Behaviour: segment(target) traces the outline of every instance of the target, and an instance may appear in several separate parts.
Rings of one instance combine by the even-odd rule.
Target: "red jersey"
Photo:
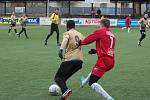
[[[131,22],[131,18],[128,16],[126,19],[126,26],[130,26]]]
[[[98,57],[99,58],[106,57],[110,57],[114,59],[114,50],[116,39],[113,33],[107,28],[102,28],[100,29],[99,29],[94,32],[88,36],[83,40],[81,41],[81,45],[86,45],[91,43],[95,41],[96,41],[96,49]]]

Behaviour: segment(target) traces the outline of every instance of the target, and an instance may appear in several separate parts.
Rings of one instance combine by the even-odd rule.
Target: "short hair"
[[[75,21],[73,20],[68,20],[67,23],[67,28],[75,28]]]
[[[110,20],[106,18],[104,18],[100,20],[100,24],[101,23],[107,28],[111,27],[110,26]]]
[[[59,8],[54,9],[59,11]]]
[[[146,12],[148,11],[144,12],[144,15],[149,13]]]

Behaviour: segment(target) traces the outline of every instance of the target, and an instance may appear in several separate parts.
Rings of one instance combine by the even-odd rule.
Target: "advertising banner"
[[[28,20],[27,24],[34,24],[38,25],[39,23],[39,18],[28,18]]]
[[[41,25],[51,25],[51,22],[49,18],[47,17],[40,17],[40,22],[39,20],[40,24]]]
[[[11,18],[9,16],[8,18],[6,17],[2,18],[0,18],[0,24],[10,24],[11,20]],[[28,20],[27,24],[34,24],[38,25],[39,23],[39,18],[28,18]],[[16,24],[20,24],[19,20],[21,19],[19,18],[14,19],[16,20]]]
[[[86,18],[72,18],[70,19],[66,18],[62,18],[61,21],[61,25],[66,25],[67,20],[74,20],[76,25],[99,25],[99,23],[100,19]],[[110,19],[111,23],[110,22],[111,26],[117,26],[117,19]]]
[[[119,20],[121,19],[117,20],[117,25],[118,27],[122,27],[126,26],[126,24],[125,20],[121,20],[123,19]]]
[[[67,18],[62,18],[61,21],[61,25],[66,25],[68,19],[69,20],[74,20],[76,25],[84,25],[84,21],[83,18],[69,18],[71,19]]]
[[[11,20],[11,18],[6,18],[8,17],[4,18],[0,18],[0,24],[10,24]],[[19,24],[19,18],[17,18],[15,19],[17,24]]]
[[[92,19],[88,18],[87,19],[83,19],[84,21],[84,25],[99,25],[99,23],[100,19],[94,19],[90,18]]]

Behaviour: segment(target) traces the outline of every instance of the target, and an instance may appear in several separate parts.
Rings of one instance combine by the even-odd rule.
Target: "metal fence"
[[[26,7],[26,9],[25,13],[29,16],[46,16],[47,12],[47,7],[46,2],[31,1],[26,1],[28,2],[7,2],[3,3],[5,2],[0,2],[0,14],[1,16],[5,16],[9,15],[8,16],[14,11],[15,11],[15,7]],[[91,15],[91,8],[89,7],[71,7],[70,10],[70,14],[73,15]],[[103,15],[115,15],[115,7],[100,7],[100,9]],[[117,8],[117,15],[124,15],[131,14],[133,13],[133,9],[131,8]],[[62,16],[67,15],[69,12],[69,8],[67,7],[60,7],[60,11]],[[50,7],[49,13],[52,13],[53,12],[55,8],[54,7]],[[94,8],[96,9],[95,11],[99,8]]]

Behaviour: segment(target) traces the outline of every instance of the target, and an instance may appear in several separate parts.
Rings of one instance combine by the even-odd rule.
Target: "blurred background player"
[[[85,38],[86,39],[81,40],[79,44],[82,45],[87,45],[93,42],[96,42],[96,50],[90,49],[92,50],[88,52],[91,54],[93,54],[97,53],[98,59],[94,67],[91,72],[88,76],[89,77],[84,78],[82,77],[81,83],[81,87],[85,85],[88,81],[89,82],[89,86],[91,86],[91,88],[101,96],[102,96],[107,100],[114,100],[102,87],[101,85],[97,83],[100,78],[102,78],[105,73],[106,72],[110,70],[114,67],[115,59],[114,52],[115,44],[116,40],[114,35],[110,29],[109,30],[110,25],[110,21],[109,20],[104,18],[105,19],[101,19],[100,24],[100,28]]]
[[[80,69],[82,68],[83,59],[83,55],[82,50],[80,46],[78,47],[76,44],[78,41],[83,39],[84,38],[82,34],[79,32],[75,30],[75,22],[73,20],[69,20],[68,22],[67,20],[67,33],[66,31],[63,35],[63,39],[60,49],[59,53],[59,57],[65,60],[61,63],[60,67],[57,72],[55,76],[55,81],[59,86],[60,87],[62,92],[62,96],[61,96],[60,100],[67,100],[67,96],[69,96],[72,92],[72,90],[68,89],[68,87],[66,85],[66,81],[75,73]]]
[[[14,29],[16,34],[17,34],[16,25],[16,17],[15,12],[12,12],[10,25],[8,33],[10,34],[8,35],[11,35],[10,31],[12,30],[10,29]]]
[[[146,28],[148,25],[148,14],[146,12],[144,15],[144,18],[141,18],[139,22],[140,24],[140,32],[141,36],[138,43],[138,46],[143,46],[141,44],[142,40],[146,37]]]
[[[129,34],[130,30],[131,24],[131,15],[129,14],[126,18],[126,27],[121,28],[124,29],[128,28],[127,29]]]
[[[54,13],[51,15],[50,20],[52,21],[51,25],[51,29],[50,34],[48,34],[45,40],[45,45],[47,45],[47,42],[50,37],[53,33],[55,30],[57,34],[57,45],[60,46],[59,39],[59,26],[58,28],[59,20],[59,9],[57,9],[59,8],[55,9]]]
[[[25,35],[28,40],[29,38],[26,32],[26,25],[28,21],[28,19],[25,14],[20,18],[20,23],[22,27],[22,30],[17,34],[19,38],[22,33],[23,31]]]

